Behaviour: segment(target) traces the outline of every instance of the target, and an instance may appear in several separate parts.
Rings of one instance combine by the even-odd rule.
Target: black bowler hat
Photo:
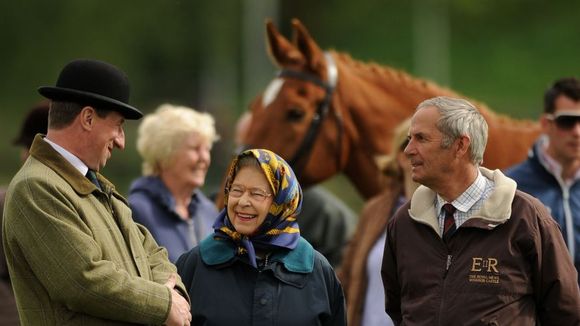
[[[128,104],[130,90],[128,78],[125,73],[113,65],[100,61],[88,59],[77,59],[67,64],[62,70],[57,80],[56,87],[44,86],[38,88],[38,92],[45,97],[57,101],[68,101],[83,104],[95,105],[99,108],[114,110],[120,113],[127,119],[139,119],[143,116],[142,112]]]

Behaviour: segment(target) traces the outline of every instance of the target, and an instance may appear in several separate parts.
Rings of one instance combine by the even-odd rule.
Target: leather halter
[[[324,81],[316,75],[301,71],[287,69],[283,69],[278,72],[277,77],[284,77],[298,79],[312,83],[324,89],[325,93],[324,100],[319,104],[308,129],[299,147],[294,156],[289,162],[298,178],[302,175],[302,170],[310,157],[313,144],[319,132],[323,120],[328,114],[334,90],[338,82],[338,70],[335,61],[329,52],[324,53],[327,65],[327,81]],[[342,115],[338,110],[334,110],[338,130],[337,139],[337,158],[336,162],[338,171],[341,171],[342,144],[343,124]]]

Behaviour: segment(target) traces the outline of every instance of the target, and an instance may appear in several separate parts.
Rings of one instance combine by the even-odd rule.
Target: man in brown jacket
[[[59,76],[56,87],[41,87],[38,92],[51,100],[47,136],[37,135],[30,150],[30,156],[8,186],[3,221],[3,244],[22,325],[115,325],[144,324],[189,325],[191,317],[186,293],[173,265],[168,260],[166,250],[158,246],[145,228],[133,222],[127,202],[103,176],[97,173],[108,161],[114,148],[124,149],[123,120],[141,118],[141,112],[128,104],[129,84],[126,75],[116,67],[97,60],[74,60],[65,66]]]
[[[408,144],[404,151],[411,161],[413,180],[421,184],[410,201],[399,209],[388,225],[382,268],[382,275],[386,299],[386,311],[396,324],[421,325],[580,325],[580,292],[576,281],[577,275],[556,222],[552,219],[544,206],[534,197],[516,190],[516,183],[497,170],[493,171],[480,167],[487,139],[487,124],[476,108],[467,101],[443,97],[438,97],[421,102],[412,118]]]

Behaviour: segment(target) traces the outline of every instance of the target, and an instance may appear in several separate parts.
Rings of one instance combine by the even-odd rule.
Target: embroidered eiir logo
[[[469,282],[481,283],[492,284],[499,284],[499,272],[498,261],[496,258],[472,257],[472,263],[469,276]]]

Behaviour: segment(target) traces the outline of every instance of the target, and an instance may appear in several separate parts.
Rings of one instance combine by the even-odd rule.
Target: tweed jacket
[[[171,291],[164,284],[176,268],[168,260],[166,250],[158,246],[146,228],[133,222],[127,202],[103,176],[97,175],[103,191],[97,188],[37,134],[31,149],[31,155],[10,183],[7,194],[3,225],[3,239],[6,257],[22,325],[97,325],[162,324],[167,318],[171,305]],[[179,279],[177,288],[183,293],[187,293]]]
[[[14,296],[10,282],[8,269],[6,263],[2,242],[0,237],[0,326],[16,326],[20,325]],[[0,187],[0,222],[1,224],[2,210],[3,212],[6,189]]]

